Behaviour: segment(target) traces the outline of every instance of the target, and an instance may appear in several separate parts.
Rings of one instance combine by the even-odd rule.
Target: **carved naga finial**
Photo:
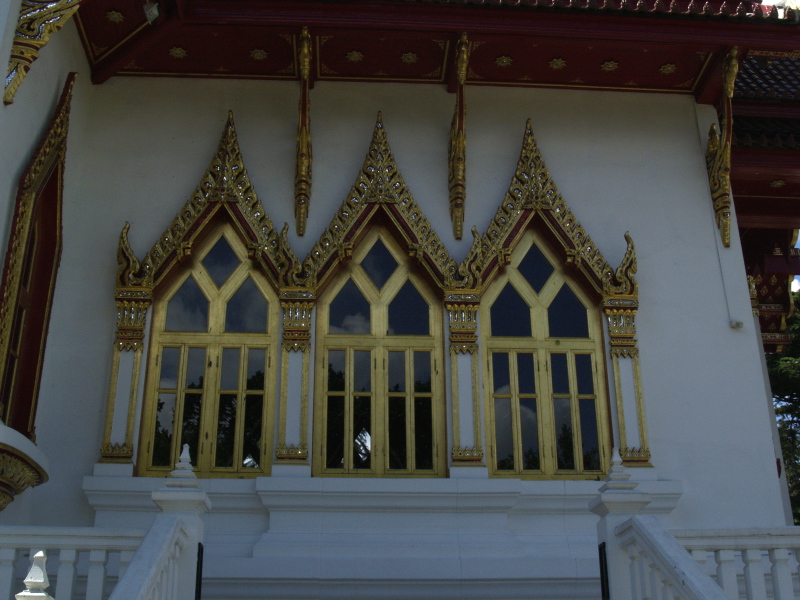
[[[136,276],[140,269],[140,263],[134,254],[130,246],[128,238],[128,232],[130,228],[130,223],[126,222],[120,234],[117,253],[117,262],[120,267],[117,273],[117,288],[123,288],[136,286],[138,282]]]
[[[610,272],[603,278],[604,296],[625,296],[634,298],[638,298],[638,284],[634,274],[637,272],[637,262],[634,243],[628,231],[624,236],[627,242],[627,249],[624,257],[619,266],[613,274]]]

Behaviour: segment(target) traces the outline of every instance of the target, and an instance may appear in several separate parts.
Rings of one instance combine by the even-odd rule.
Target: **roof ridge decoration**
[[[227,207],[231,216],[246,236],[251,258],[263,264],[277,287],[284,283],[290,271],[299,269],[300,263],[288,243],[286,225],[280,233],[274,227],[251,183],[244,165],[236,133],[232,112],[230,112],[216,152],[207,170],[193,193],[168,227],[140,263],[133,254],[127,240],[128,224],[122,230],[118,252],[119,271],[117,277],[117,288],[130,287],[154,288],[174,263],[190,254],[193,238],[212,215],[223,206]]]
[[[11,52],[5,85],[3,101],[7,105],[12,103],[16,93],[34,61],[38,58],[39,52],[48,42],[51,35],[61,29],[71,17],[79,9],[80,0],[23,0],[21,4]]]
[[[508,190],[486,232],[481,237],[473,227],[474,244],[458,269],[452,290],[462,288],[480,290],[498,268],[507,264],[511,252],[526,227],[537,214],[544,220],[563,246],[569,263],[577,267],[599,294],[606,296],[623,294],[635,295],[637,291],[635,276],[635,250],[629,234],[625,234],[628,246],[623,264],[615,271],[609,264],[576,218],[559,192],[550,174],[534,136],[530,119],[527,119],[518,165]],[[633,261],[634,269],[623,266]]]
[[[354,239],[381,206],[407,241],[409,253],[420,261],[435,281],[445,290],[448,286],[446,282],[456,276],[457,264],[419,207],[405,183],[390,148],[380,112],[379,111],[370,145],[361,170],[352,188],[328,227],[303,262],[302,272],[295,271],[294,286],[317,289],[332,272],[335,265],[348,259],[351,253]]]

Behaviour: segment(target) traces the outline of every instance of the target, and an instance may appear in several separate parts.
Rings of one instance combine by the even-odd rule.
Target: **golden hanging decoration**
[[[737,47],[733,47],[723,61],[723,89],[721,123],[722,133],[718,133],[716,124],[712,124],[709,133],[709,138],[706,155],[706,160],[712,199],[717,225],[720,231],[722,242],[725,247],[730,247],[730,230],[731,212],[730,181],[731,159],[732,129],[733,122],[732,113],[732,100],[735,81],[739,67]]]
[[[464,86],[468,70],[469,52],[469,45],[466,33],[462,33],[456,49],[456,75],[457,81],[456,104],[451,125],[448,157],[449,175],[448,179],[450,210],[454,236],[458,240],[462,239],[466,193],[466,137],[465,124],[466,108],[464,96]]]
[[[312,177],[311,171],[312,163],[312,148],[310,128],[310,112],[309,89],[311,54],[311,41],[307,26],[303,27],[298,50],[298,59],[301,82],[300,114],[298,126],[296,156],[295,193],[295,209],[296,229],[298,236],[303,236],[305,232],[310,200]]]
[[[20,7],[20,11],[10,56],[7,76],[5,81],[4,104],[12,104],[16,93],[34,61],[39,57],[39,52],[48,42],[51,35],[61,29],[69,19],[79,8],[80,0],[23,0]]]

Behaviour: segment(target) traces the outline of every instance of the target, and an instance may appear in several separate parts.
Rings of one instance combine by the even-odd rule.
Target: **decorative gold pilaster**
[[[455,240],[461,240],[463,233],[464,214],[466,190],[466,139],[465,124],[466,108],[464,96],[464,86],[468,70],[469,54],[469,46],[466,33],[462,33],[456,49],[456,65],[457,95],[455,108],[450,131],[449,156],[449,192],[450,212]]]
[[[307,460],[308,456],[307,434],[308,430],[308,404],[310,357],[310,334],[312,314],[316,299],[315,294],[307,289],[295,288],[285,288],[280,291],[280,300],[283,311],[283,334],[280,403],[280,418],[278,432],[278,442],[276,446],[276,460]],[[300,396],[300,427],[298,444],[286,445],[286,433],[288,398],[289,361],[291,352],[302,352],[302,372]]]
[[[604,294],[603,309],[607,317],[611,358],[613,369],[619,434],[620,454],[626,466],[638,466],[651,467],[644,409],[643,394],[640,375],[639,352],[636,346],[636,333],[635,318],[638,308],[638,286],[635,276],[637,269],[634,241],[626,231],[625,238],[628,245],[626,253],[620,265],[613,274],[607,273],[603,281]],[[628,446],[620,359],[628,359],[632,361],[633,378],[639,440],[639,448],[633,448]]]
[[[477,334],[477,316],[480,304],[480,298],[477,290],[461,290],[447,293],[445,297],[445,306],[448,312],[450,332],[450,344],[453,437],[452,464],[483,466],[484,453],[481,445],[479,372]],[[473,447],[461,446],[460,423],[459,373],[458,354],[471,354],[471,364]]]
[[[311,172],[312,160],[312,151],[309,110],[310,110],[309,89],[311,54],[311,40],[307,27],[303,27],[298,50],[298,60],[301,82],[301,95],[299,107],[300,112],[297,137],[295,189],[295,207],[296,229],[298,235],[303,236],[305,232],[310,199],[312,176]]]
[[[756,279],[753,275],[748,275],[747,279],[752,311],[753,316],[758,317],[760,316],[759,302],[758,293],[756,285]]]
[[[10,57],[4,92],[4,104],[11,104],[18,89],[30,69],[32,63],[38,58],[40,50],[47,44],[51,35],[63,27],[69,19],[79,8],[80,0],[23,0],[21,6]]]
[[[117,260],[119,265],[115,298],[117,309],[117,325],[113,355],[112,372],[107,405],[106,420],[100,462],[130,462],[133,455],[133,437],[139,378],[147,312],[154,300],[149,277],[137,280],[141,265],[131,250],[128,240],[128,233],[131,223],[126,223],[121,232],[118,245]],[[122,351],[134,351],[133,371],[130,383],[126,421],[125,438],[123,444],[111,442],[118,386],[119,365]],[[139,285],[130,285],[138,280]]]
[[[721,120],[722,134],[718,134],[716,124],[712,124],[709,133],[709,138],[706,155],[706,160],[712,198],[717,225],[720,230],[722,242],[725,247],[730,247],[730,225],[731,213],[730,180],[732,129],[733,122],[732,113],[732,99],[735,81],[739,67],[737,47],[733,47],[724,60],[722,73],[723,81],[722,108]]]

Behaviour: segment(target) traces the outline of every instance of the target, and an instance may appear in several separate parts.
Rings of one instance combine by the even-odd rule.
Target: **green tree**
[[[783,354],[767,354],[767,364],[777,419],[784,463],[795,524],[800,526],[800,311],[787,319],[787,331],[793,339]],[[793,293],[795,306],[800,307],[800,291]]]

